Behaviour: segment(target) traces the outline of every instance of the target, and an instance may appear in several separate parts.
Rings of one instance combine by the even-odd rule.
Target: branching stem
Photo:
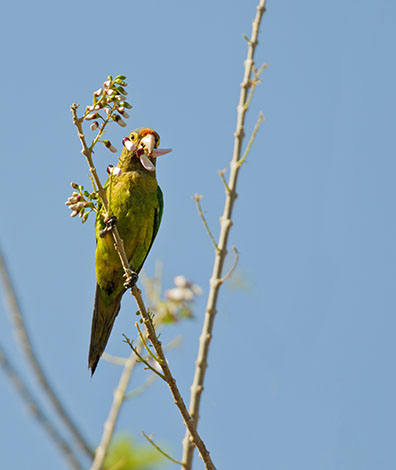
[[[227,244],[229,232],[232,225],[232,214],[234,202],[237,196],[236,187],[240,165],[242,144],[244,135],[244,129],[245,115],[248,109],[249,89],[252,84],[251,77],[254,64],[254,55],[257,44],[260,24],[265,8],[266,0],[259,0],[256,17],[253,21],[251,37],[248,41],[248,50],[247,57],[244,63],[244,76],[242,81],[239,102],[237,109],[237,117],[236,130],[234,136],[234,147],[232,159],[230,165],[229,183],[225,185],[225,204],[221,222],[219,240],[215,245],[217,249],[215,253],[215,257],[203,327],[200,339],[198,354],[193,382],[191,388],[189,412],[196,425],[199,419],[199,412],[207,365],[209,348],[212,337],[214,321],[216,313],[218,295],[222,280],[223,266],[227,251]],[[183,470],[191,470],[194,448],[189,431],[187,431],[183,443]],[[251,150],[248,145],[247,151]]]

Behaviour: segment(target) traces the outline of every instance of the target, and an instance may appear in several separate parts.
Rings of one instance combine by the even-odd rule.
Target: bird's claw
[[[130,289],[130,288],[134,287],[138,279],[138,274],[132,271],[131,271],[127,274],[125,273],[124,275],[125,279],[124,286],[126,289]]]
[[[116,216],[111,216],[113,217],[109,217],[104,220],[105,226],[105,228],[99,232],[99,236],[100,238],[104,238],[105,235],[113,229],[117,222],[117,220]]]

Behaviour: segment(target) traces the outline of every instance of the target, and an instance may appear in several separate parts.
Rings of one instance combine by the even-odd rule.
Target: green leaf
[[[129,435],[117,435],[116,437],[111,445],[103,467],[104,470],[112,470],[113,468],[119,470],[159,470],[161,464],[161,470],[164,468],[164,458],[160,453],[150,446],[137,444]]]

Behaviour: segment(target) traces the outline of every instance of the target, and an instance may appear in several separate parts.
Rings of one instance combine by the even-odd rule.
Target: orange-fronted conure
[[[168,153],[171,149],[158,149],[160,139],[158,133],[146,127],[132,132],[123,141],[124,146],[117,167],[113,169],[104,187],[109,201],[109,217],[115,217],[116,222],[119,233],[124,242],[124,248],[131,268],[135,273],[139,273],[155,239],[161,220],[163,209],[163,195],[156,178],[156,157]],[[113,237],[107,227],[102,214],[98,213],[96,220],[96,256],[95,254],[97,284],[94,304],[89,355],[89,367],[93,375],[100,358],[105,348],[116,317],[120,309],[121,299],[126,289],[124,285],[125,280],[123,276],[124,272],[118,255],[115,250]]]

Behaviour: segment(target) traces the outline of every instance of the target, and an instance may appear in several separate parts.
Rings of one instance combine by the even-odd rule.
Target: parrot
[[[123,141],[124,145],[116,168],[112,168],[110,175],[104,186],[109,204],[108,217],[115,221],[132,271],[139,273],[153,244],[161,222],[163,211],[163,195],[156,178],[156,157],[168,153],[172,149],[158,149],[160,138],[157,132],[149,128],[142,128],[132,131]],[[122,295],[126,292],[124,273],[119,256],[115,250],[113,237],[102,214],[98,211],[95,224],[96,234],[96,247],[95,260],[97,281],[91,330],[88,365],[93,375],[108,341],[115,319],[119,313]]]

